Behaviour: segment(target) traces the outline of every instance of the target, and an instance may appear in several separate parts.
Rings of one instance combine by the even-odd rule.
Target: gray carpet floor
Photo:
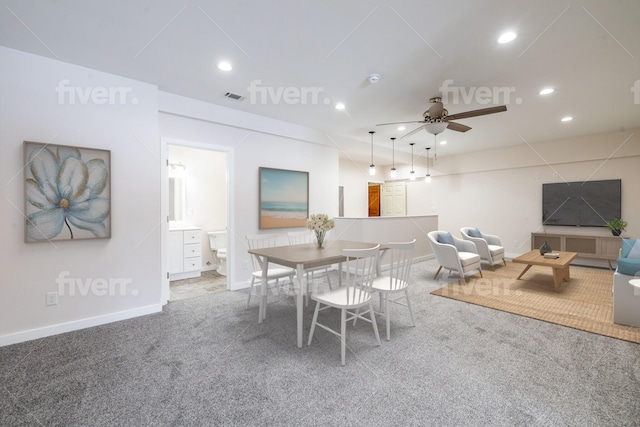
[[[257,304],[246,310],[246,293],[223,291],[168,303],[163,312],[129,320],[0,348],[0,424],[4,426],[50,425],[71,426],[327,425],[332,426],[466,426],[470,425],[595,426],[640,425],[640,346],[630,343],[428,294],[456,278],[445,275],[438,281],[431,280],[437,266],[433,260],[413,265],[411,295],[417,326],[411,328],[409,315],[399,307],[393,313],[391,341],[384,341],[384,320],[378,319],[383,344],[376,347],[371,325],[361,322],[349,328],[347,365],[340,366],[339,339],[322,330],[317,330],[311,347],[306,344],[314,304],[305,308],[305,346],[296,348],[295,300],[283,294],[270,298],[266,323],[257,324]],[[326,313],[337,326],[340,315],[330,312]]]

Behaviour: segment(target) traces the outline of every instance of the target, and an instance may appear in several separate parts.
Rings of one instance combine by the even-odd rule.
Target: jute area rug
[[[613,271],[570,266],[571,280],[563,283],[561,292],[555,292],[551,267],[532,266],[519,281],[515,279],[526,266],[507,261],[507,265],[496,266],[495,271],[483,270],[483,279],[479,275],[471,276],[466,284],[461,286],[457,281],[434,291],[431,294],[491,308],[556,324],[636,343],[640,343],[640,328],[613,324],[613,300],[612,295]]]

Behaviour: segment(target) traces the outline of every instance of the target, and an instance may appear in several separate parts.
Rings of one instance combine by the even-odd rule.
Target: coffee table
[[[562,283],[562,281],[570,281],[569,264],[578,254],[575,252],[554,252],[559,254],[559,258],[545,258],[537,249],[528,252],[513,259],[512,262],[526,264],[526,266],[517,278],[519,279],[534,265],[551,267],[553,272],[554,286],[556,292],[560,292]]]

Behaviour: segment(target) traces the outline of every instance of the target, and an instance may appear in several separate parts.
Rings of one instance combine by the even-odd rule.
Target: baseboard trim
[[[105,315],[82,319],[19,332],[2,336],[0,336],[0,347],[60,334],[92,327],[146,315],[162,311],[162,304],[156,304],[134,309],[111,313]]]

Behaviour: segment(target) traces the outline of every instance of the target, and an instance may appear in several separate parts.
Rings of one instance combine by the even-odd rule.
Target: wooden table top
[[[565,267],[579,254],[575,252],[569,252],[553,251],[561,256],[558,258],[546,258],[540,254],[539,250],[535,249],[528,252],[513,259],[512,262],[533,265],[538,265],[556,267],[556,268]]]
[[[312,268],[316,266],[345,262],[345,258],[343,255],[343,249],[365,249],[375,247],[377,243],[372,243],[341,240],[326,241],[324,248],[317,248],[316,243],[280,246],[267,248],[248,250],[249,253],[268,258],[269,262],[275,263],[289,267],[295,268],[298,264],[304,264],[305,268]],[[380,250],[388,249],[386,245],[380,245]]]

